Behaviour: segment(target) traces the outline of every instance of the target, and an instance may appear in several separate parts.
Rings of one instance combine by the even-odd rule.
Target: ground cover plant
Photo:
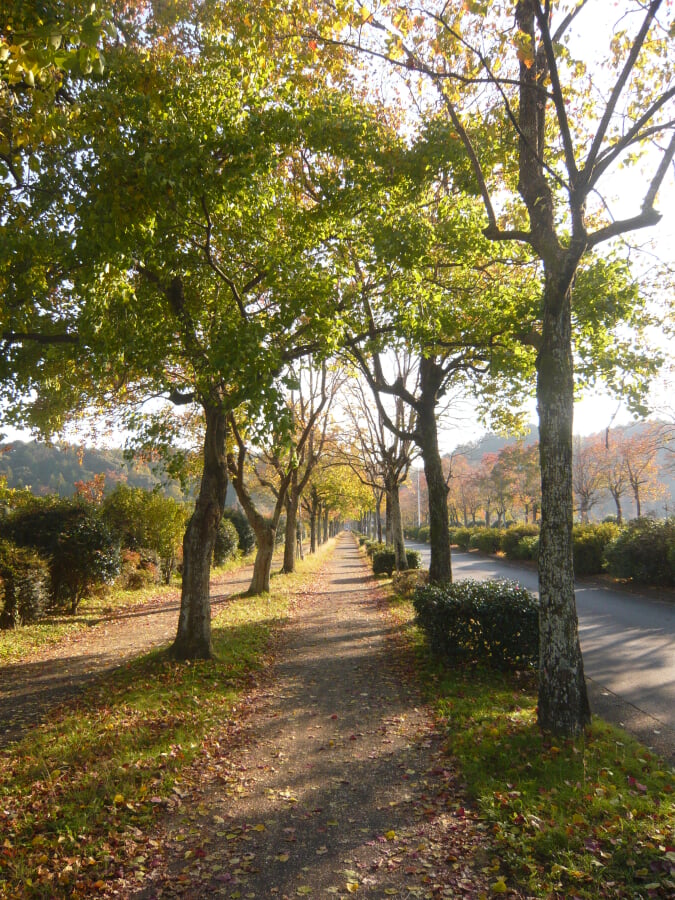
[[[415,626],[412,603],[395,596],[390,608],[397,619],[405,624],[409,641],[415,646],[419,667],[428,695],[447,731],[447,754],[455,760],[480,816],[491,829],[497,853],[493,866],[493,892],[506,894],[515,887],[536,898],[584,898],[588,900],[599,898],[669,898],[675,895],[675,812],[672,769],[619,729],[595,719],[585,734],[574,740],[557,740],[541,735],[536,722],[537,685],[535,673],[518,672],[507,674],[474,664],[444,665],[431,651],[423,632]]]
[[[284,619],[291,589],[297,591],[323,561],[332,542],[304,562],[300,574],[275,578],[272,595],[235,598],[213,622],[216,659],[188,664],[171,662],[163,650],[144,655],[88,691],[81,700],[62,706],[23,741],[0,753],[0,829],[4,842],[0,847],[0,897],[92,896],[102,889],[107,874],[140,874],[153,864],[153,846],[143,833],[159,812],[181,795],[186,782],[205,768],[217,769],[223,753],[218,739],[226,730],[239,694],[254,682],[269,653],[271,637]],[[192,772],[190,766],[199,756],[199,765]]]

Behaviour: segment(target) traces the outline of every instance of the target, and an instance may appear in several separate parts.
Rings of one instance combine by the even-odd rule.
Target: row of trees
[[[644,422],[637,426],[623,427],[574,440],[573,485],[575,501],[575,519],[583,523],[611,515],[621,524],[626,503],[630,499],[634,516],[638,518],[647,511],[662,506],[668,511],[671,494],[669,481],[672,477],[672,426],[657,422]],[[510,520],[537,522],[541,503],[538,443],[514,442],[497,451],[477,453],[481,447],[461,449],[443,458],[448,493],[449,515],[452,525],[484,525],[500,527]],[[424,477],[413,476],[403,487],[401,501],[404,524],[411,526],[417,523],[418,505],[420,513],[420,524],[428,524],[428,492]]]
[[[297,3],[185,0],[171,4],[112,0],[104,17],[76,0],[35,8],[15,0],[2,7],[0,200],[4,236],[1,252],[2,399],[13,421],[52,432],[83,411],[128,410],[125,425],[157,448],[170,448],[171,465],[178,469],[184,447],[172,438],[170,408],[199,413],[203,438],[201,487],[184,538],[184,575],[175,656],[182,658],[211,655],[208,575],[230,477],[266,548],[271,532],[247,505],[244,472],[251,449],[269,443],[279,491],[292,498],[316,428],[297,427],[286,401],[298,361],[312,354],[316,373],[334,353],[345,352],[376,392],[379,420],[398,441],[414,441],[422,456],[431,499],[432,581],[451,579],[446,488],[438,452],[437,411],[445,396],[459,383],[474,390],[487,410],[507,420],[519,390],[536,382],[540,430],[541,506],[540,577],[541,611],[540,723],[566,733],[581,728],[589,718],[576,626],[572,561],[572,407],[575,382],[600,376],[635,399],[659,359],[641,351],[640,332],[650,323],[643,299],[623,258],[595,256],[595,249],[621,234],[657,223],[656,198],[675,152],[670,15],[661,1],[622,3],[623,24],[602,67],[585,66],[572,34],[590,3],[519,0],[514,9],[497,4]],[[634,213],[614,218],[595,200],[608,173],[649,143],[645,188]],[[379,81],[367,58],[392,68],[418,97],[414,106],[367,89]],[[413,382],[387,365],[387,348],[405,349],[415,361]],[[163,415],[137,414],[151,398],[164,400]]]

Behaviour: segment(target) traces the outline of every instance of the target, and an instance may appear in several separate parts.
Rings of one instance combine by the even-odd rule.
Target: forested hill
[[[486,453],[498,453],[506,447],[521,443],[525,446],[538,442],[539,438],[538,428],[536,424],[531,424],[526,427],[525,433],[519,437],[498,435],[493,433],[487,433],[475,441],[457,446],[452,453],[463,455],[473,461],[479,461]]]
[[[40,442],[29,442],[16,441],[0,445],[0,478],[5,477],[10,488],[30,488],[34,494],[41,495],[53,493],[68,497],[75,493],[75,482],[89,481],[96,475],[104,474],[106,491],[111,491],[118,482],[125,482],[131,486],[151,490],[161,482],[148,463],[139,459],[130,462],[125,460],[122,449],[101,450],[64,445],[52,445]],[[163,488],[165,493],[178,499],[183,498],[180,486],[174,482]]]

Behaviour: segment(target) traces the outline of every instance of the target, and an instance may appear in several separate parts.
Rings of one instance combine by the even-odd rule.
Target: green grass
[[[103,617],[117,610],[134,607],[151,599],[179,590],[178,582],[171,585],[154,584],[139,590],[126,590],[119,588],[113,588],[83,599],[76,614],[68,614],[64,612],[53,613],[37,622],[5,630],[0,630],[0,662],[5,664],[19,661],[44,647],[56,644],[64,638],[90,627]]]
[[[40,621],[6,630],[0,630],[0,664],[7,664],[24,660],[31,654],[58,643],[65,638],[94,625],[100,618],[122,609],[130,609],[154,598],[160,598],[180,590],[180,579],[175,576],[171,585],[153,584],[141,589],[131,590],[114,587],[102,590],[83,599],[75,615],[60,612],[50,614]],[[235,556],[221,566],[212,570],[212,576],[215,578],[253,562],[254,554],[245,557]]]
[[[213,639],[217,660],[185,664],[174,663],[159,651],[142,656],[87,692],[81,700],[62,706],[19,744],[0,753],[0,897],[79,897],[95,895],[110,872],[122,866],[128,874],[143,870],[149,850],[139,838],[174,792],[198,780],[205,767],[217,771],[222,755],[221,742],[240,694],[253,684],[269,655],[272,636],[285,619],[292,594],[312,578],[334,542],[303,562],[295,575],[274,577],[272,594],[258,598],[237,597],[214,620]]]
[[[474,666],[450,669],[431,657],[424,637],[414,625],[411,604],[394,597],[391,611],[404,625],[417,653],[421,677],[447,735],[447,753],[456,760],[479,814],[489,828],[499,857],[495,890],[516,886],[534,898],[672,898],[675,894],[675,813],[672,769],[621,730],[595,718],[587,733],[577,740],[560,741],[542,736],[536,724],[536,678],[530,674],[507,676]]]

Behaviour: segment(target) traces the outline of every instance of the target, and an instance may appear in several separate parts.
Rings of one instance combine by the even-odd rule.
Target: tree
[[[585,0],[574,5],[548,0],[518,0],[512,21],[499,5],[430,3],[417,6],[400,5],[358,18],[345,11],[342,35],[331,31],[328,38],[389,60],[413,78],[431,79],[448,123],[449,153],[461,143],[486,215],[485,236],[501,244],[525,244],[540,262],[543,278],[540,327],[533,337],[537,350],[537,398],[539,418],[542,507],[539,570],[541,609],[539,724],[553,733],[574,734],[590,721],[576,618],[572,550],[573,495],[572,482],[572,424],[574,377],[572,333],[574,281],[585,258],[600,245],[632,230],[654,226],[660,218],[654,204],[675,153],[672,32],[663,0],[621,4],[622,24],[601,67],[585,67],[570,39],[571,28],[593,4]],[[594,202],[617,163],[629,163],[648,144],[652,149],[641,200],[630,214],[612,218],[605,207]],[[484,141],[486,122],[491,129],[491,140]],[[498,166],[492,151],[500,152]]]
[[[633,493],[637,519],[642,516],[642,501],[647,498],[657,496],[659,488],[656,462],[659,452],[669,444],[669,433],[664,423],[646,422],[637,429],[624,432],[621,443],[621,449],[629,485]]]
[[[198,410],[203,417],[202,475],[194,512],[186,527],[181,607],[173,655],[180,659],[211,656],[209,581],[212,550],[228,487],[227,449],[230,416],[245,402],[252,411],[274,409],[275,381],[284,365],[308,352],[332,345],[341,326],[330,273],[319,264],[329,228],[316,209],[331,186],[312,186],[305,159],[331,157],[340,144],[344,179],[381,142],[378,121],[303,66],[301,46],[267,64],[273,36],[265,5],[252,14],[246,3],[183,2],[156,10],[151,4],[124,5],[118,17],[125,38],[109,48],[105,78],[78,86],[78,114],[58,136],[58,147],[44,154],[30,186],[32,218],[43,236],[54,234],[56,267],[33,291],[23,284],[22,297],[5,323],[0,383],[16,418],[53,433],[75,414],[113,403],[136,409],[149,398]],[[11,234],[26,234],[17,211]]]
[[[401,397],[395,397],[387,411],[382,400],[375,394],[377,408],[373,409],[362,383],[357,383],[353,392],[354,403],[348,408],[362,456],[368,460],[366,469],[370,468],[374,476],[373,484],[382,486],[386,507],[386,542],[394,548],[396,570],[400,571],[408,568],[403,532],[399,495],[400,487],[406,480],[412,460],[412,440],[410,433],[414,411],[406,411]],[[406,354],[394,355],[393,362],[401,384],[406,384],[411,376],[410,361]]]
[[[578,436],[575,440],[572,475],[574,492],[577,499],[577,506],[579,517],[582,523],[587,523],[592,509],[597,503],[602,485],[602,464],[599,443],[592,440],[583,440]]]

